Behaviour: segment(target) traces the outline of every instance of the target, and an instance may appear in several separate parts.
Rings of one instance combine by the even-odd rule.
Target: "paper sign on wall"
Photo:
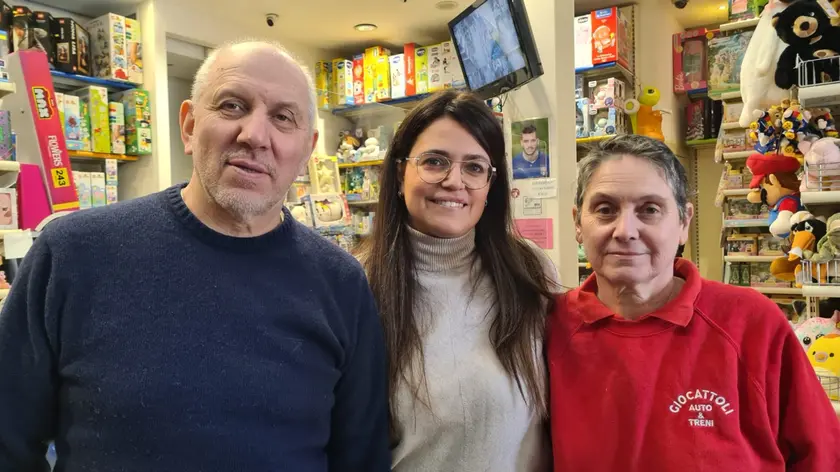
[[[514,184],[515,190],[518,189],[520,193],[523,197],[535,199],[556,198],[557,192],[557,183],[555,178],[545,178],[541,179],[516,180]]]
[[[542,200],[528,197],[524,197],[523,208],[523,212],[524,216],[542,216],[543,211]]]
[[[543,249],[553,249],[553,227],[551,218],[527,218],[523,219],[516,219],[515,222],[517,228],[522,237],[530,240]]]

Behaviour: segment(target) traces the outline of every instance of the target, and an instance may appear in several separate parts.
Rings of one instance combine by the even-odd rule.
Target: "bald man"
[[[102,208],[81,211],[51,222],[27,255],[0,316],[0,471],[23,472],[46,470],[46,444],[55,441],[58,471],[132,471],[365,472],[390,470],[385,353],[381,325],[362,269],[352,257],[295,221],[283,205],[284,195],[309,158],[317,139],[315,101],[311,75],[280,47],[264,43],[238,43],[213,52],[196,75],[192,96],[180,109],[181,138],[195,165],[191,180],[153,195]]]

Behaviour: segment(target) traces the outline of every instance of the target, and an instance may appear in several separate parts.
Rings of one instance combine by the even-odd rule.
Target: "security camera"
[[[689,0],[671,0],[674,6],[679,9],[684,9],[687,5]]]
[[[272,13],[270,13],[266,15],[266,22],[269,27],[273,27],[278,19],[279,15]]]

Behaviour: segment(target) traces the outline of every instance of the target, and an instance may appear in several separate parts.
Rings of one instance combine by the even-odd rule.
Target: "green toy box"
[[[125,136],[126,154],[133,155],[144,155],[152,153],[152,144],[151,111],[148,92],[141,89],[134,89],[121,93],[114,98],[123,103],[125,118]]]
[[[108,91],[104,87],[90,86],[78,90],[72,93],[79,97],[82,110],[87,109],[90,135],[90,151],[98,153],[111,153],[111,148]]]

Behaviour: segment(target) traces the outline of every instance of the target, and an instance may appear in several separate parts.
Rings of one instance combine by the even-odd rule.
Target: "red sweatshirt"
[[[774,303],[754,290],[703,280],[690,261],[677,260],[674,274],[687,280],[679,296],[659,310],[636,321],[622,320],[607,309],[596,297],[597,283],[593,275],[579,288],[559,297],[548,326],[547,347],[550,378],[551,424],[555,471],[600,472],[687,472],[691,471],[744,472],[794,471],[799,472],[840,472],[840,422],[784,315]]]

